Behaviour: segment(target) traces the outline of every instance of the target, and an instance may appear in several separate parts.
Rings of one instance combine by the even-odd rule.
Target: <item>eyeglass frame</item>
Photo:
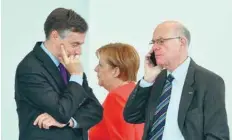
[[[166,38],[160,38],[155,40],[151,40],[149,43],[149,45],[153,45],[157,43],[159,45],[163,45],[165,42],[166,41],[174,39],[181,39],[181,38],[179,35],[178,37]],[[162,41],[162,42],[161,43],[161,41]]]

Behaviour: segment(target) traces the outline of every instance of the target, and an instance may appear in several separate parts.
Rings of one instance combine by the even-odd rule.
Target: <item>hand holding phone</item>
[[[158,76],[162,69],[162,67],[158,65],[157,64],[155,57],[155,54],[153,50],[151,49],[148,53],[145,58],[144,68],[145,72],[144,76],[144,80],[150,83],[153,83],[155,80],[157,76]]]

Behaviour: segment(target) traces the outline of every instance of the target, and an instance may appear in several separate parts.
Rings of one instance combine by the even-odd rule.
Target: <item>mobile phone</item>
[[[152,61],[153,66],[157,66],[155,55],[154,51],[153,53],[152,51],[150,58],[151,63]]]

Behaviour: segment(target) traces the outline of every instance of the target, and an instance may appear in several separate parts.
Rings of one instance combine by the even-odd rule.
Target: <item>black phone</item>
[[[154,51],[153,53],[152,51],[150,58],[150,60],[154,66],[157,66],[155,55]]]

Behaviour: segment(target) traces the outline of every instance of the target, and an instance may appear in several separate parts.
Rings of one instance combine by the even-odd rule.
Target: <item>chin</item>
[[[98,80],[98,85],[102,87],[102,83],[99,81]]]
[[[161,61],[163,60],[157,59],[156,61],[157,65],[160,65],[161,66],[165,64]]]

